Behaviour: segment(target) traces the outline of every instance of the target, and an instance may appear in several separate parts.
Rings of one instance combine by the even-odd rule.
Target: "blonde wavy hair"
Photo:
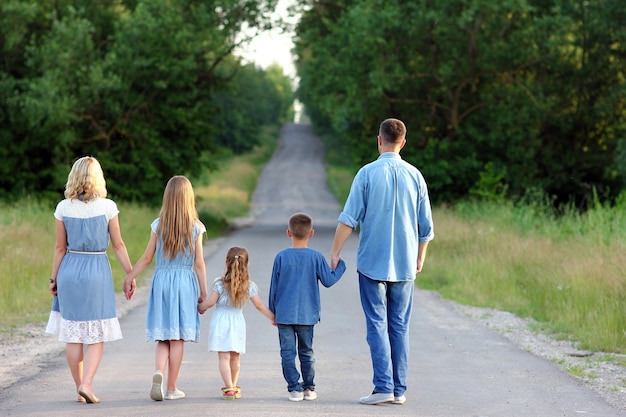
[[[160,219],[156,233],[161,238],[163,252],[166,258],[173,259],[188,250],[192,252],[195,250],[195,242],[193,238],[193,229],[194,225],[198,220],[198,216],[195,205],[195,200],[193,188],[191,183],[185,176],[174,176],[168,182],[165,189],[163,197],[163,202],[159,217]]]
[[[225,288],[229,294],[229,299],[231,307],[242,308],[249,300],[249,275],[248,266],[249,256],[248,252],[245,248],[236,246],[229,249],[226,256],[226,268],[225,273],[222,279]]]
[[[80,198],[85,202],[98,198],[106,198],[107,194],[106,183],[102,169],[100,164],[95,157],[88,156],[84,156],[75,161],[69,174],[65,189],[64,196],[69,199],[76,199]]]

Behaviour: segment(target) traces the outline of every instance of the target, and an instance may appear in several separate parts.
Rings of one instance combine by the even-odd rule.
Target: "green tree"
[[[481,0],[406,1],[402,0],[342,0],[333,2],[319,1],[304,2],[303,17],[297,28],[296,48],[300,81],[298,95],[314,122],[330,129],[339,140],[349,143],[359,161],[366,162],[375,156],[371,141],[381,120],[386,117],[399,117],[407,123],[409,140],[403,155],[425,171],[435,198],[450,200],[467,195],[489,172],[503,173],[502,182],[510,196],[519,197],[529,188],[539,188],[563,201],[574,199],[584,201],[593,189],[603,190],[603,195],[608,198],[622,187],[614,161],[615,144],[624,134],[624,13],[617,0],[604,0],[593,2],[504,0],[500,2]]]
[[[281,66],[271,66],[266,70],[261,70],[250,64],[243,66],[235,60],[230,66],[222,66],[222,71],[230,72],[231,82],[222,89],[215,93],[213,102],[218,110],[211,123],[215,130],[215,139],[219,145],[230,149],[237,153],[248,151],[259,143],[261,129],[264,125],[275,124],[281,124],[293,120],[293,108],[294,94],[290,84],[290,80],[284,73]]]
[[[68,169],[75,158],[87,154],[97,156],[103,163],[111,193],[117,198],[158,202],[167,179],[174,174],[195,175],[208,165],[217,148],[216,129],[211,123],[221,107],[216,101],[218,92],[231,89],[232,77],[224,76],[223,66],[228,67],[237,46],[271,23],[270,16],[277,0],[141,0],[129,1],[119,0],[89,1],[8,0],[0,5],[0,44],[5,58],[0,73],[0,151],[2,175],[0,187],[4,196],[45,191],[58,193],[63,186]]]

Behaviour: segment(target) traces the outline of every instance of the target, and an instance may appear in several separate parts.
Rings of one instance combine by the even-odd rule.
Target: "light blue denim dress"
[[[111,267],[106,252],[109,242],[108,222],[120,213],[112,200],[102,198],[98,199],[85,203],[77,199],[72,200],[66,199],[58,204],[54,214],[56,219],[64,223],[67,239],[67,252],[61,262],[57,276],[57,294],[54,298],[49,320],[46,329],[46,333],[59,335],[59,340],[68,343],[83,343],[90,344],[121,339],[122,335],[116,312],[116,304]]]
[[[195,251],[189,250],[185,253],[180,254],[174,259],[165,258],[162,248],[162,240],[157,237],[156,252],[156,265],[152,280],[146,315],[146,341],[178,340],[198,342],[200,333],[200,320],[197,308],[199,293],[198,280],[193,269],[195,258]],[[193,230],[193,241],[195,242],[200,234],[205,232],[205,227],[201,222],[197,222]],[[158,218],[151,223],[151,232],[156,233],[159,222]]]

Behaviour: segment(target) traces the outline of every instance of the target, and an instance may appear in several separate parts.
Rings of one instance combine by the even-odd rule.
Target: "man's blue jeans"
[[[404,281],[392,282],[372,280],[359,272],[359,281],[361,302],[365,316],[367,329],[367,341],[369,345],[374,372],[373,381],[375,393],[392,393],[396,396],[402,396],[406,390],[406,379],[408,367],[409,341],[409,326],[413,300],[414,286],[414,281]]]
[[[282,368],[284,377],[288,385],[288,391],[314,390],[315,386],[314,382],[315,372],[314,365],[315,361],[314,356],[313,346],[314,325],[293,325],[277,324],[278,328]],[[295,359],[297,353],[300,363],[300,369],[302,373],[302,382],[300,382],[300,374],[297,369]]]

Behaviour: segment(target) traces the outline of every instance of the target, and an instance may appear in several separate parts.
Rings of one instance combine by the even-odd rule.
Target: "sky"
[[[239,49],[238,54],[247,60],[255,63],[264,69],[275,62],[283,68],[285,74],[291,78],[294,89],[297,85],[297,78],[291,50],[294,46],[292,40],[292,34],[275,31],[261,33],[247,45]],[[277,15],[288,18],[287,9],[292,0],[279,0],[276,10]],[[295,121],[300,123],[303,112],[302,106],[297,100],[294,104],[295,112]],[[289,20],[293,22],[293,18]]]
[[[291,50],[293,47],[293,43],[291,39],[291,34],[280,33],[276,31],[261,33],[249,44],[241,48],[239,54],[246,59],[255,63],[264,69],[273,63],[277,63],[283,67],[285,74],[295,79],[296,73],[291,54]],[[287,8],[292,0],[279,0],[276,10],[277,15],[287,18]]]

